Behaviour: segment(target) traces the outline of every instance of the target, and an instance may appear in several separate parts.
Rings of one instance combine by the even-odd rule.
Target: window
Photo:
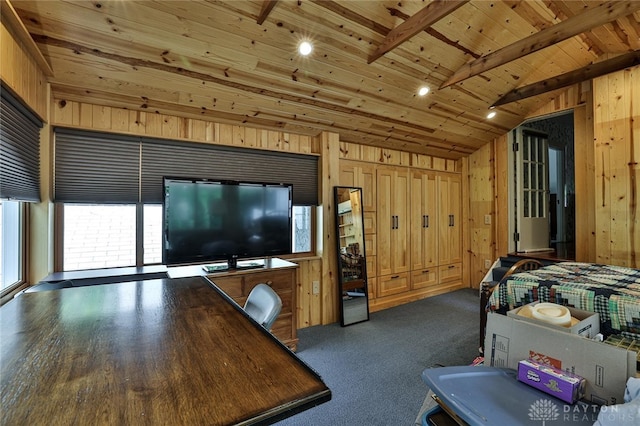
[[[90,205],[64,204],[64,228],[63,269],[67,271],[74,270],[132,266],[136,265],[136,205],[102,205],[94,204]]]
[[[292,249],[293,253],[306,253],[312,251],[312,217],[311,213],[312,209],[310,206],[293,206],[292,219],[292,237],[293,245]]]
[[[158,264],[162,262],[162,205],[158,204],[145,204],[143,208],[143,219],[144,227],[143,238],[144,264]]]
[[[25,238],[24,217],[24,203],[15,201],[0,200],[0,292],[4,294],[23,282],[23,265],[22,260],[23,246],[23,242]]]
[[[28,260],[25,256],[27,236],[26,218],[28,213],[27,202],[36,202],[40,200],[40,185],[39,181],[40,167],[40,131],[43,122],[5,85],[1,83],[0,92],[0,160],[0,220],[0,295],[4,296],[26,281],[25,271]]]
[[[143,252],[143,264],[161,264],[161,223],[162,205],[148,204],[143,206],[143,241],[137,241],[137,209],[135,204],[79,204],[65,203],[63,207],[63,270],[68,271],[74,270],[136,266],[137,252]]]
[[[313,205],[317,204],[317,173],[318,158],[313,155],[285,153],[180,141],[150,139],[124,135],[55,128],[54,177],[54,200],[60,207],[56,209],[63,231],[57,229],[57,237],[61,244],[62,259],[56,259],[56,265],[64,271],[72,270],[160,264],[162,260],[162,188],[159,184],[164,176],[196,176],[203,178],[261,182],[295,182],[293,193],[292,250],[294,254],[310,254],[313,250],[314,224]]]
[[[142,241],[136,238],[138,221],[136,217],[137,208],[135,204],[87,204],[65,203],[63,207],[63,256],[62,263],[64,271],[160,264],[162,260],[162,204],[144,204],[142,210]],[[292,220],[293,253],[312,253],[312,206],[294,206]],[[137,265],[138,252],[143,253],[142,265]]]

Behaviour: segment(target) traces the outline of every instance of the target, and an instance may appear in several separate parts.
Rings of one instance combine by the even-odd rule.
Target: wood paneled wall
[[[576,225],[576,260],[584,262],[595,262],[597,258],[596,253],[596,233],[595,212],[597,208],[595,197],[595,164],[594,145],[593,104],[590,91],[588,101],[583,105],[574,108],[574,162]]]
[[[52,108],[52,123],[57,125],[77,128],[170,139],[182,140],[269,150],[308,154],[319,154],[319,147],[316,139],[310,136],[267,130],[190,118],[179,117],[151,112],[143,112],[54,98]]]
[[[640,66],[598,78],[593,81],[594,97],[594,143],[595,165],[595,212],[596,234],[595,238],[597,262],[640,268],[640,213],[639,209],[640,183]]]
[[[42,120],[47,121],[48,117],[47,112],[48,87],[45,74],[41,68],[40,63],[44,59],[33,57],[39,53],[28,33],[17,19],[10,19],[12,11],[11,6],[2,1],[2,21],[0,27],[0,79],[34,111]]]
[[[340,151],[340,159],[361,161],[373,163],[403,166],[409,166],[417,168],[454,172],[461,172],[462,166],[462,161],[442,158],[426,155],[410,153],[399,150],[388,149],[356,144],[353,143],[341,142],[339,147]]]

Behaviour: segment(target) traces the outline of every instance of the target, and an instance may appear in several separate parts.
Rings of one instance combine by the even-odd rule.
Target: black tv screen
[[[216,181],[203,179],[179,178],[165,177],[163,199],[163,263],[167,265],[198,263],[222,260],[227,261],[230,267],[235,267],[236,259],[266,257],[291,253],[291,230],[292,186],[287,184]]]

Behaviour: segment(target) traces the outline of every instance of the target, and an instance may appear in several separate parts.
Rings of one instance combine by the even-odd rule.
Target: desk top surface
[[[0,307],[0,358],[0,379],[3,422],[7,424],[44,424],[52,421],[61,424],[247,424],[286,417],[330,399],[331,393],[319,376],[265,330],[247,317],[240,307],[202,277],[175,279],[163,279],[63,289],[24,294]]]

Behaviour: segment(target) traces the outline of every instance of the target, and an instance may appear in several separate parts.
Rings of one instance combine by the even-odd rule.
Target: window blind
[[[41,120],[25,106],[2,85],[0,92],[0,198],[40,202],[40,130],[43,124]]]
[[[54,202],[99,203],[136,203],[139,199],[140,138],[59,128],[55,130]]]
[[[141,138],[57,128],[55,142],[55,166],[54,199],[61,202],[127,203],[131,202],[162,203],[162,176],[200,178],[293,184],[293,203],[297,205],[318,205],[318,180],[317,157],[313,156],[168,140]]]
[[[293,203],[297,205],[317,205],[317,182],[318,178],[317,158],[313,156],[229,147],[214,146],[198,143],[189,143],[174,141],[161,141],[144,139],[142,150],[142,202],[162,202],[162,176],[204,178],[211,179],[293,184]]]

